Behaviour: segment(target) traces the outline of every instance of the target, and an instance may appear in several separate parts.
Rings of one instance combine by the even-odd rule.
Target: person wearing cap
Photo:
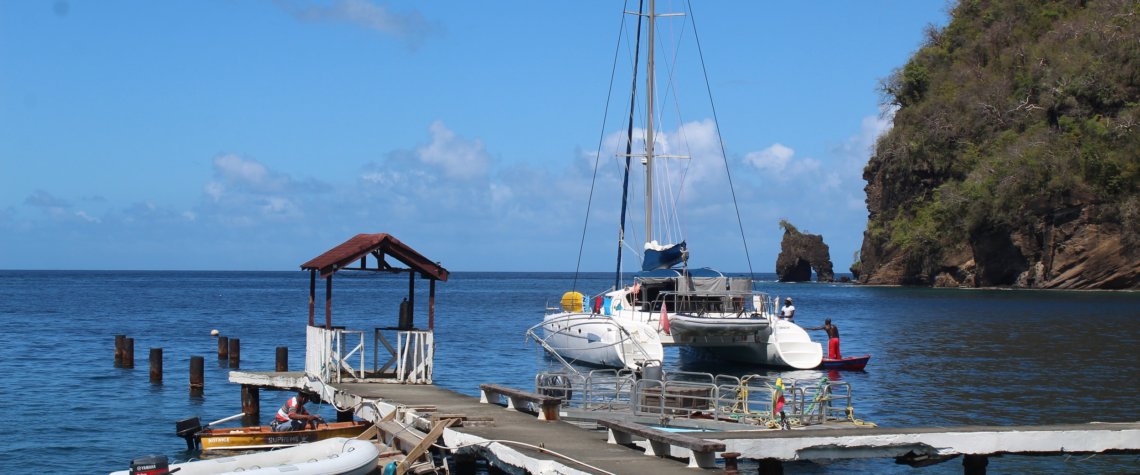
[[[788,297],[790,298],[786,298],[784,305],[781,310],[781,318],[790,321],[794,319],[795,306],[792,303],[792,298]]]

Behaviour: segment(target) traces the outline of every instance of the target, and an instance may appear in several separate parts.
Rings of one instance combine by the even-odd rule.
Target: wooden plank
[[[429,449],[442,434],[444,430],[456,421],[455,419],[447,419],[436,423],[432,430],[408,453],[404,461],[400,462],[397,466],[397,474],[402,475],[406,473],[411,463],[413,463]]]

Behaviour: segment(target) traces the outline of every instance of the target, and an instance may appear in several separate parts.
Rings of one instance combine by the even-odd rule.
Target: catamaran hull
[[[692,342],[698,344],[702,342],[719,343],[733,343],[743,341],[750,341],[759,342],[766,341],[770,332],[769,321],[765,318],[725,318],[693,317],[682,315],[669,316],[670,332],[675,342]]]
[[[570,362],[597,366],[632,369],[645,365],[649,361],[662,361],[664,354],[661,343],[654,328],[638,322],[628,321],[619,321],[603,315],[580,313],[561,313],[546,317],[542,326],[543,332],[543,339],[547,348]]]
[[[721,328],[718,333],[712,331],[692,337],[690,330],[686,330],[687,337],[674,331],[674,344],[686,346],[694,350],[681,353],[690,359],[701,360],[724,360],[742,364],[809,369],[818,367],[822,359],[822,346],[818,343],[812,342],[806,331],[792,323],[784,321],[776,321],[769,325],[766,320],[763,329],[750,334],[743,332],[744,325],[737,323],[737,329],[741,330],[735,339],[725,340],[722,335],[733,333]],[[711,322],[704,327],[717,328]],[[674,322],[679,320],[672,317]]]

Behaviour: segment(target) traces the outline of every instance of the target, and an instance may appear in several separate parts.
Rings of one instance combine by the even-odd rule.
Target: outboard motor
[[[197,444],[198,440],[197,435],[203,428],[198,417],[193,417],[187,419],[176,421],[176,435],[182,438],[186,441],[188,451],[192,451],[197,449]]]
[[[172,473],[169,469],[169,463],[168,458],[164,455],[152,455],[133,459],[130,464],[130,475],[164,475]]]

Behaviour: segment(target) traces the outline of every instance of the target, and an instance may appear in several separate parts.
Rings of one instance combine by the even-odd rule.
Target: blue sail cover
[[[660,269],[668,269],[686,260],[688,252],[686,242],[682,242],[664,247],[660,250],[647,248],[645,251],[643,260],[642,271],[650,271]]]

